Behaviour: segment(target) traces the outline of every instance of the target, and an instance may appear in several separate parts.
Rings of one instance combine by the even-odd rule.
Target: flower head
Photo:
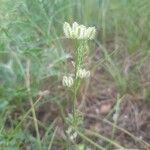
[[[72,77],[71,76],[67,77],[68,76],[63,76],[63,78],[62,82],[63,86],[71,87],[73,85],[73,81],[74,82]]]
[[[75,132],[70,126],[66,132],[69,137],[73,142],[75,139],[76,141],[77,135],[78,137],[77,132]]]
[[[90,71],[89,71],[85,69],[79,69],[77,72],[77,77],[82,78],[88,78],[90,75]]]
[[[95,27],[89,27],[87,28],[86,26],[82,25],[80,25],[76,22],[73,23],[72,26],[68,23],[66,21],[63,26],[64,33],[66,37],[66,38],[77,39],[87,40],[90,39],[90,40],[94,39],[96,34],[96,30]]]

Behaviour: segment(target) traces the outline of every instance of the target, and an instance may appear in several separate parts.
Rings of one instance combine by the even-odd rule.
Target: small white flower
[[[89,39],[94,39],[96,35],[96,31],[95,27],[89,27],[87,30],[86,34],[88,35],[85,35],[89,37]]]
[[[77,72],[77,77],[82,78],[86,78],[90,77],[90,71],[89,71],[85,69],[79,69]]]
[[[63,26],[65,36],[68,38],[72,37],[72,33],[70,25],[66,22],[65,22]]]
[[[41,96],[45,96],[49,94],[50,92],[47,90],[43,91],[39,91],[39,95]]]
[[[75,131],[71,136],[70,134],[70,139],[73,140],[75,140],[77,137],[77,133]]]
[[[113,121],[117,121],[117,120],[119,116],[118,112],[117,114],[116,112],[113,116]]]
[[[66,132],[69,136],[70,135],[72,131],[72,127],[71,129],[70,126]]]
[[[73,141],[77,138],[78,134],[77,136],[77,132],[75,132],[70,126],[66,132],[70,139]]]
[[[71,87],[73,84],[73,78],[71,76],[67,77],[68,76],[63,76],[63,78],[62,82],[63,86]]]
[[[76,22],[73,23],[72,26],[68,23],[66,21],[63,26],[64,33],[66,37],[66,38],[77,39],[87,40],[90,39],[90,40],[94,39],[96,34],[96,30],[95,27],[88,27],[88,28],[83,25],[80,25]]]
[[[72,38],[74,38],[78,36],[78,30],[79,26],[78,23],[74,22],[72,26]]]

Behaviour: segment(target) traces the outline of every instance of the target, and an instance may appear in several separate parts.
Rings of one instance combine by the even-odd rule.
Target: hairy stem
[[[73,113],[75,118],[75,114],[77,102],[77,97],[80,86],[80,84],[81,80],[77,77],[77,72],[78,72],[80,68],[82,68],[83,61],[84,59],[84,55],[86,51],[87,42],[86,41],[82,41],[79,43],[78,44],[76,40],[76,46],[77,46],[75,50],[75,78],[74,89],[73,93],[74,91],[73,95],[74,93],[73,100]]]

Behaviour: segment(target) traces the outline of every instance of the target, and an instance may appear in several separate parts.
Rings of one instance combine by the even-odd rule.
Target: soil
[[[90,84],[91,84],[88,92],[87,93],[86,106],[84,110],[85,117],[86,127],[97,132],[104,136],[110,138],[111,136],[113,140],[118,142],[119,144],[128,149],[138,149],[142,150],[146,149],[150,149],[149,145],[150,137],[150,116],[149,105],[145,103],[142,99],[130,94],[124,94],[121,98],[121,100],[119,106],[119,110],[116,110],[117,100],[116,102],[117,96],[117,91],[111,82],[106,82],[109,84],[103,84],[104,80],[100,80],[101,76],[103,76],[103,74],[98,71],[97,71]],[[99,139],[96,142],[106,147],[106,142]],[[116,127],[113,132],[113,125],[117,126]]]

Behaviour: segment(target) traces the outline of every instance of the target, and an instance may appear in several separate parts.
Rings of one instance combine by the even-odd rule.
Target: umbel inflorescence
[[[96,34],[96,30],[95,27],[88,27],[88,28],[83,25],[80,25],[76,22],[75,21],[72,25],[72,27],[69,23],[65,22],[63,27],[64,33],[66,37],[67,38],[74,39],[85,40],[89,40],[87,39],[91,40],[94,39]]]
[[[74,82],[72,77],[70,76],[63,76],[63,78],[62,82],[63,86],[70,87],[72,86]]]
[[[80,69],[82,68],[78,69],[77,73],[77,77],[81,78],[81,79],[90,77],[90,71],[85,69]]]

